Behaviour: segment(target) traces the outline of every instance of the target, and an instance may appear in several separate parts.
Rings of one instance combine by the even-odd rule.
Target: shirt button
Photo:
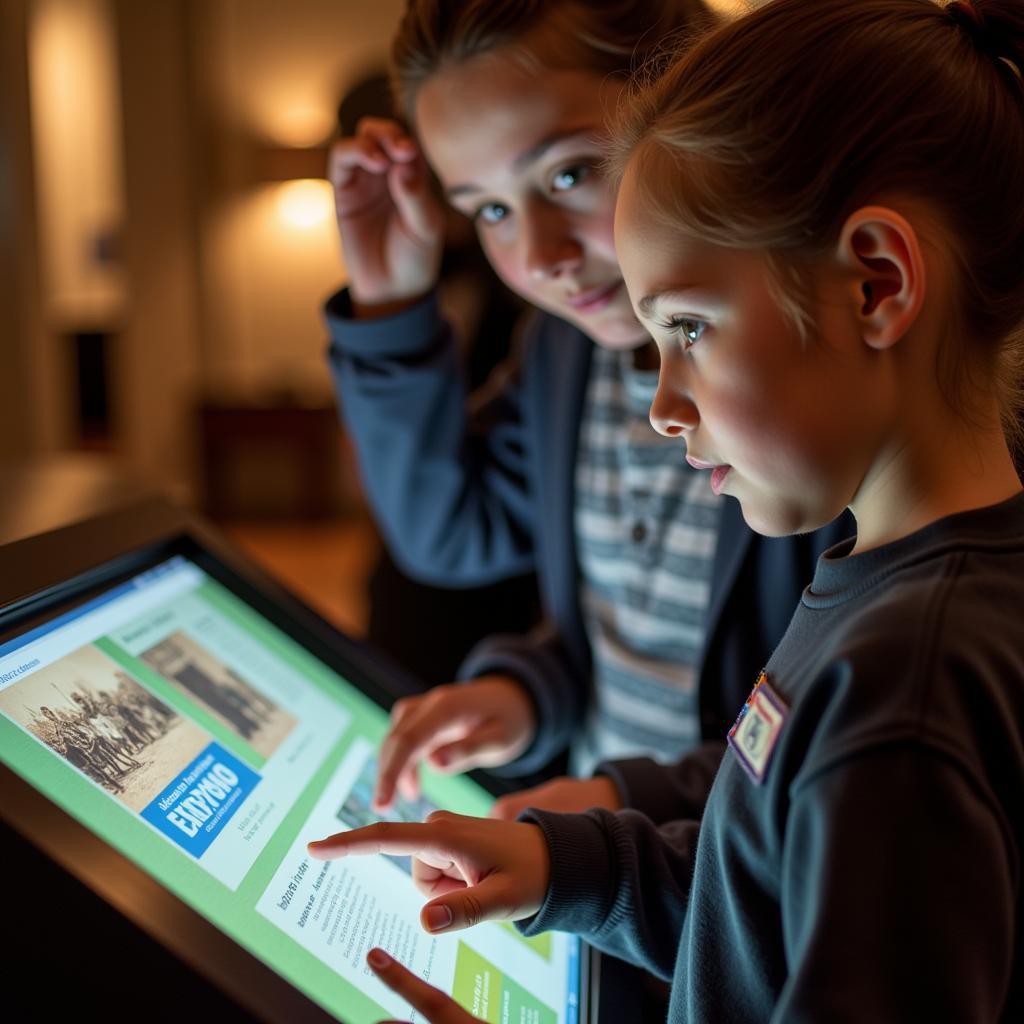
[[[631,532],[633,542],[637,544],[642,544],[647,536],[647,526],[641,519],[634,522]]]

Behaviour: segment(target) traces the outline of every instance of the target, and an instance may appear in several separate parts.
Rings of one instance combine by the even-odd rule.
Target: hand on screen
[[[412,855],[412,879],[423,894],[432,898],[421,909],[420,920],[426,931],[436,934],[457,931],[490,920],[513,921],[533,916],[540,908],[548,889],[550,865],[547,843],[541,830],[532,824],[475,818],[438,810],[423,823],[383,822],[341,833],[307,845],[310,856],[325,860],[360,854]]]
[[[622,801],[616,785],[608,777],[598,776],[590,779],[558,778],[536,787],[507,795],[496,800],[490,812],[490,818],[514,821],[526,808],[531,807],[563,813],[583,812],[593,807],[599,807],[614,811],[622,808]]]
[[[424,759],[436,770],[452,774],[480,767],[493,767],[507,763],[522,753],[532,740],[536,726],[534,706],[524,687],[511,677],[488,676],[468,683],[437,686],[424,695],[397,701],[392,710],[390,731],[383,741],[379,755],[379,772],[373,805],[376,811],[384,811],[393,803],[396,787],[406,799],[415,800],[419,794],[418,763]]]
[[[444,228],[444,213],[431,188],[428,168],[417,144],[396,122],[368,117],[360,121],[355,134],[335,142],[328,157],[328,174],[333,186],[337,219],[354,305],[376,307],[383,314],[419,298],[435,286],[439,275]]]
[[[380,949],[371,949],[367,956],[367,963],[379,979],[414,1008],[428,1024],[484,1024],[480,1020],[463,1009],[447,995],[424,981]],[[386,1022],[386,1024],[398,1024],[398,1022]]]

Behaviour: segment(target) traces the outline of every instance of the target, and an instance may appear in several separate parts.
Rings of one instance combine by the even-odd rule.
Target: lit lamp
[[[276,198],[276,208],[281,220],[289,226],[300,230],[317,227],[330,217],[332,212],[332,199],[330,186],[326,179],[328,146],[296,147],[279,147],[261,146],[257,152],[257,178],[267,182],[280,182]]]
[[[315,228],[331,216],[331,196],[329,184],[322,180],[306,178],[281,184],[277,198],[277,209],[280,216],[289,226],[299,229]]]

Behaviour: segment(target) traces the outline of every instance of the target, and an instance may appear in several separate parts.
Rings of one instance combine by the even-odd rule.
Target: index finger
[[[307,843],[307,852],[316,859],[334,859],[351,854],[360,855],[374,854],[411,855],[438,847],[440,838],[436,825],[428,822],[421,823],[405,822],[379,822],[367,826],[335,834],[324,839]]]
[[[479,1024],[478,1019],[472,1016],[447,995],[430,985],[378,947],[368,953],[367,962],[381,981],[423,1015],[428,1024]]]
[[[391,803],[396,785],[403,773],[412,769],[435,744],[442,742],[451,729],[452,717],[448,701],[442,697],[423,701],[414,708],[400,714],[382,743],[378,756],[378,774],[375,792],[375,804],[383,809]]]

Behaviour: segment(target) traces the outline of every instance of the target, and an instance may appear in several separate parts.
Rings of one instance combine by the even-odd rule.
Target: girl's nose
[[[695,428],[699,423],[699,415],[697,407],[687,386],[677,360],[663,358],[659,374],[658,386],[650,410],[649,417],[653,428],[665,437],[678,437]]]
[[[528,207],[522,217],[522,246],[524,269],[532,279],[540,280],[573,274],[580,269],[583,261],[583,248],[571,229],[571,225],[563,212],[548,204],[536,203]]]

